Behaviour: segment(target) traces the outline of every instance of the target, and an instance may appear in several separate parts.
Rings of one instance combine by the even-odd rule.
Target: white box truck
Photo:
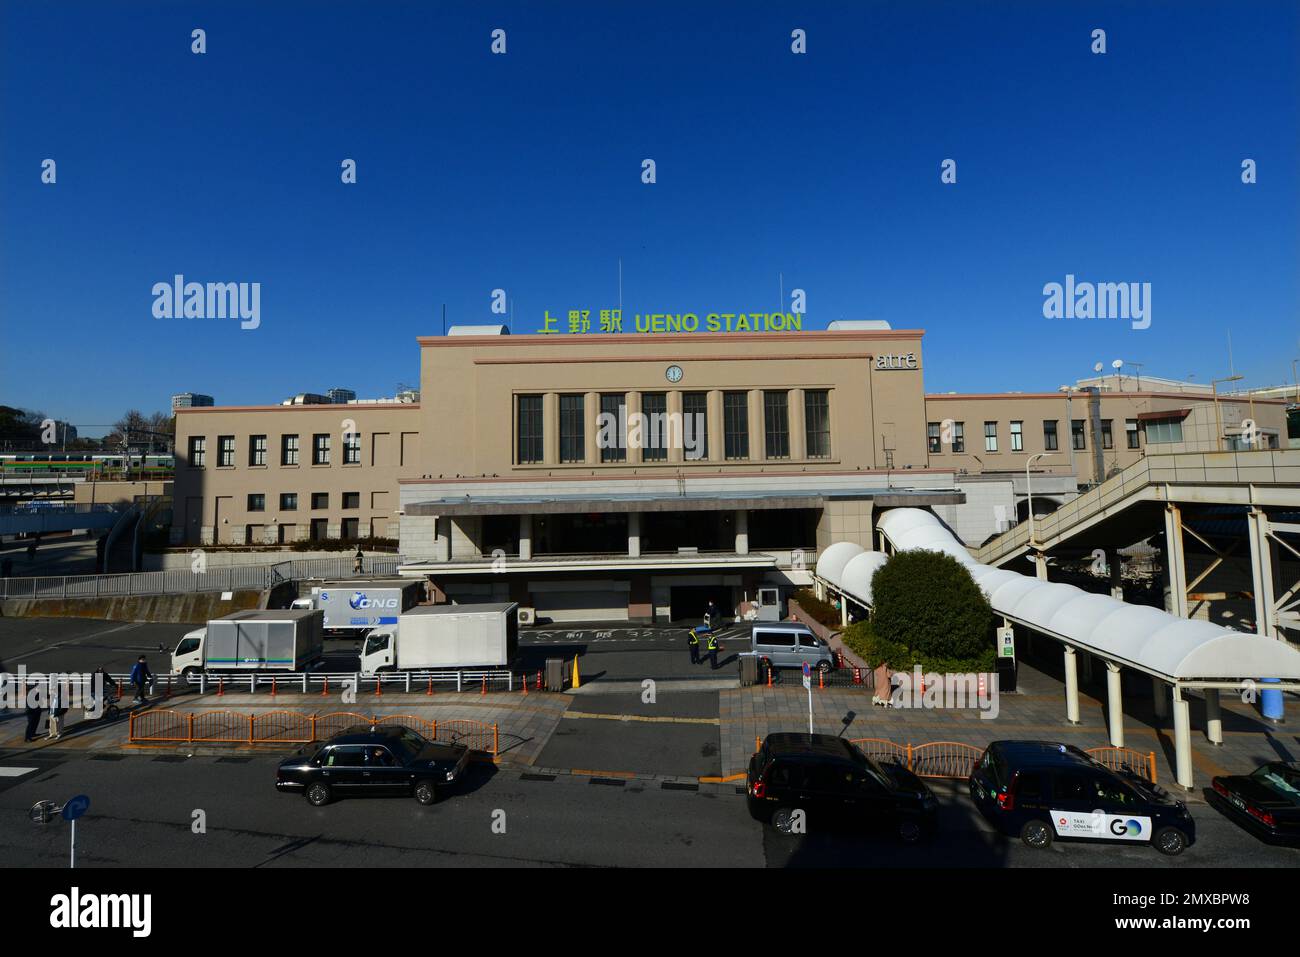
[[[209,621],[205,627],[189,632],[181,638],[172,655],[171,672],[188,678],[201,672],[216,673],[247,672],[297,672],[306,670],[323,656],[323,613],[318,610],[284,609],[280,610],[245,610]]]
[[[423,582],[415,579],[390,579],[384,580],[325,582],[311,586],[310,596],[297,599],[292,603],[291,608],[314,609],[324,612],[324,630],[327,635],[363,635],[371,629],[396,624],[400,615],[418,604],[423,596]]]
[[[415,607],[400,616],[396,626],[386,626],[370,632],[363,647],[360,666],[363,674],[394,670],[413,671],[483,667],[505,667],[515,658],[518,645],[517,603],[494,603],[471,605],[428,605]]]

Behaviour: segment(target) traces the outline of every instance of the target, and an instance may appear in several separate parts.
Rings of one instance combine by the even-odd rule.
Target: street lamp
[[[1221,382],[1230,382],[1239,381],[1244,377],[1238,373],[1227,377],[1211,380],[1212,392],[1216,418],[1216,451],[1222,451],[1222,432],[1223,432],[1220,408],[1218,404],[1217,395],[1217,384]]]
[[[1025,468],[1026,476],[1026,487],[1028,507],[1029,535],[1029,547],[1033,548],[1035,544],[1035,530],[1031,480],[1030,475],[1030,467],[1035,460],[1053,454],[1048,452],[1034,454],[1028,457]]]

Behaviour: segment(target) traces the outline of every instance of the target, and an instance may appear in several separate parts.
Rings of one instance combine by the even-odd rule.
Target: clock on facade
[[[679,365],[672,365],[667,368],[665,375],[668,381],[674,383],[681,381],[683,377],[683,371]]]

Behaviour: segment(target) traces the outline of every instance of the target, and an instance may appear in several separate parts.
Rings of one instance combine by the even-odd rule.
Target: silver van
[[[834,669],[834,656],[827,642],[817,637],[808,626],[795,622],[755,623],[752,632],[752,654],[758,658],[760,669],[769,663],[776,668],[788,667],[801,668],[806,660],[814,671],[828,672]]]

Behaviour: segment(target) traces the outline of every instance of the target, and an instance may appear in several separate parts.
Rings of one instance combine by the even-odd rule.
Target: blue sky
[[[127,408],[164,409],[173,391],[208,391],[224,404],[255,404],[339,385],[372,397],[418,381],[416,336],[439,333],[443,302],[450,322],[492,322],[490,290],[504,287],[515,304],[515,332],[536,330],[544,313],[617,306],[617,260],[622,257],[625,313],[777,310],[779,285],[807,290],[809,328],[840,318],[886,319],[897,328],[924,328],[928,391],[1050,390],[1116,358],[1143,363],[1143,375],[1226,376],[1230,331],[1235,368],[1253,384],[1285,382],[1300,351],[1298,7],[1295,3],[446,3],[440,2],[54,3],[1,0],[0,400],[85,424],[110,422]],[[179,272],[189,280],[261,282],[261,327],[243,332],[232,320],[155,320],[151,287]],[[1043,286],[1070,273],[1085,281],[1152,283],[1152,324],[1043,318]],[[808,54],[790,53],[790,31],[807,30]],[[344,157],[358,161],[357,185],[339,182]],[[490,54],[490,32],[507,30],[507,55]],[[190,53],[192,28],[207,30],[208,53]],[[1258,184],[1241,184],[1242,159],[1258,162]],[[1107,54],[1089,52],[1093,28],[1107,30]],[[957,160],[957,184],[940,183],[940,162]],[[57,160],[57,185],[40,183],[43,159]],[[642,159],[656,160],[658,183],[641,183]]]

